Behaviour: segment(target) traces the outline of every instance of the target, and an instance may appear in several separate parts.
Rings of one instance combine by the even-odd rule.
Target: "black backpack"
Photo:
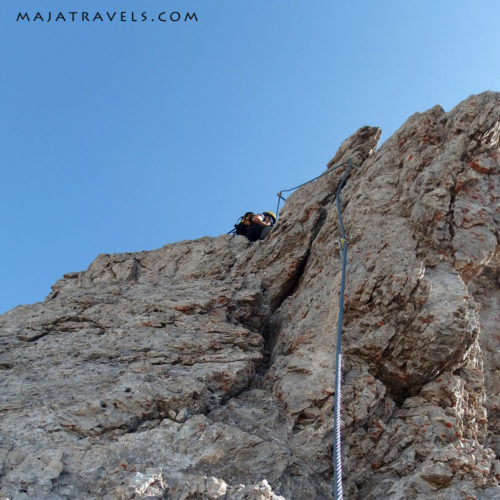
[[[234,226],[234,229],[229,232],[229,234],[233,233],[237,235],[245,235],[248,228],[252,223],[252,219],[255,214],[252,212],[246,212],[244,215],[239,218],[237,222]]]

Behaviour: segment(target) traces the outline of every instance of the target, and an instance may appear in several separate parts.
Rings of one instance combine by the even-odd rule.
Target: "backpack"
[[[229,233],[234,233],[237,235],[245,235],[248,228],[252,223],[252,219],[255,214],[252,212],[246,212],[244,215],[239,218],[237,222],[234,226],[234,229]]]

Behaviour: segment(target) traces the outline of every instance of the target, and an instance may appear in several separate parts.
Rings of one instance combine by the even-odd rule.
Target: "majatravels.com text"
[[[111,11],[100,12],[72,11],[63,12],[61,11],[54,12],[50,11],[44,12],[36,11],[38,12],[18,12],[17,18],[17,22],[47,23],[51,22],[58,23],[72,22],[89,23],[128,22],[139,22],[154,21],[166,23],[189,22],[198,22],[198,18],[196,12],[184,12],[174,11],[170,12],[164,11],[154,13],[129,11]]]

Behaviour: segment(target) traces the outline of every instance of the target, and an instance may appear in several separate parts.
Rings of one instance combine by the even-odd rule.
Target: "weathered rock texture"
[[[46,302],[16,308],[0,317],[1,378],[0,407],[0,498],[141,498],[145,497],[230,499],[331,498],[334,361],[341,264],[337,245],[339,226],[334,196],[344,169],[338,169],[294,192],[285,205],[277,225],[267,240],[250,245],[245,238],[224,236],[182,242],[149,252],[99,256],[85,272],[69,274],[55,284]],[[438,106],[412,117],[378,151],[379,128],[364,127],[343,143],[330,166],[352,157],[356,165],[340,195],[349,245],[343,342],[344,364],[342,425],[345,497],[353,499],[499,498],[500,450],[499,220],[500,94],[489,92],[469,98],[447,114]]]

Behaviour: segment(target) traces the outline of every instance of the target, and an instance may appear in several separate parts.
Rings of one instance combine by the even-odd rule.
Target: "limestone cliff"
[[[65,275],[43,303],[18,307],[0,317],[0,499],[120,498],[295,499],[331,498],[334,360],[341,263],[338,250],[339,226],[334,196],[344,169],[337,169],[296,191],[286,202],[275,228],[266,241],[250,245],[244,237],[223,236],[176,243],[153,251],[99,256],[86,271]],[[349,245],[343,338],[344,363],[342,424],[345,498],[353,499],[498,499],[500,472],[500,359],[499,342],[500,258],[498,247],[500,212],[500,94],[488,92],[467,99],[447,114],[438,106],[412,117],[377,150],[381,130],[365,126],[342,144],[328,168],[352,157],[355,164],[341,193],[342,211]]]

